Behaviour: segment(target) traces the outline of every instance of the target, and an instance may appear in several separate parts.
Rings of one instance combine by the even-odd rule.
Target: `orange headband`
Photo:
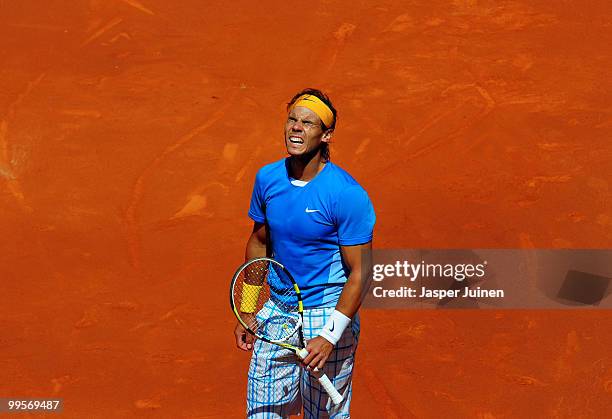
[[[313,95],[305,94],[298,98],[293,104],[290,108],[289,111],[293,110],[295,107],[299,106],[307,108],[314,112],[320,118],[324,125],[328,128],[332,126],[334,119],[333,113],[329,107],[321,100],[317,97]]]

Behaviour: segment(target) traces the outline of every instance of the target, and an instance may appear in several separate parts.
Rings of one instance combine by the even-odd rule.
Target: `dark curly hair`
[[[287,105],[287,111],[289,111],[290,107],[302,96],[307,94],[312,95],[318,98],[329,107],[333,115],[333,121],[329,127],[322,122],[321,123],[322,128],[324,132],[329,130],[334,131],[336,125],[337,117],[337,112],[328,96],[320,90],[313,88],[306,88],[294,95],[293,97]],[[321,143],[321,154],[324,159],[328,161],[330,158],[329,143]]]

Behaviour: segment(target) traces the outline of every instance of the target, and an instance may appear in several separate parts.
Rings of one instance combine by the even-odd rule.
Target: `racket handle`
[[[339,393],[325,373],[317,368],[316,368],[311,372],[318,380],[323,389],[325,390],[334,404],[337,405],[343,401],[343,396]],[[303,360],[310,354],[304,347],[297,352],[297,355]]]
[[[315,371],[315,377],[316,375],[320,384],[328,394],[334,404],[337,405],[343,401],[343,397],[336,389],[326,374],[321,371]]]

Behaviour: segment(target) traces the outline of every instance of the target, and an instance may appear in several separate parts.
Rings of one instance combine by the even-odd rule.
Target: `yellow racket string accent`
[[[324,125],[328,128],[333,124],[334,118],[333,114],[331,110],[322,100],[317,97],[313,95],[306,94],[297,99],[290,108],[289,111],[293,110],[295,107],[299,106],[307,108],[314,112],[320,118]]]
[[[245,283],[244,282],[242,290],[242,296],[240,306],[240,311],[244,313],[254,313],[256,309],[259,296],[263,286],[259,285],[253,285]]]

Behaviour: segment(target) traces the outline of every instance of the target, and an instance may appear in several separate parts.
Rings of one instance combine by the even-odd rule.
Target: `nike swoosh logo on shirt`
[[[309,209],[308,206],[305,210],[306,213],[320,212],[320,210],[314,209]]]

